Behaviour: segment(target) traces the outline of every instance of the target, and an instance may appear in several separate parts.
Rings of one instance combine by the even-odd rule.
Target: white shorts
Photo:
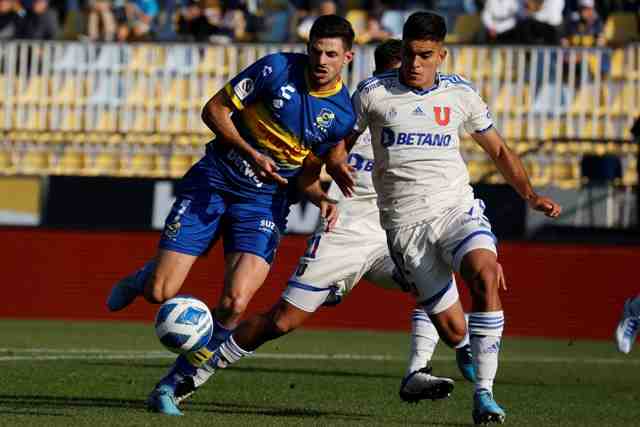
[[[338,232],[332,232],[315,234],[310,237],[305,255],[300,258],[297,268],[290,278],[287,286],[282,295],[283,299],[299,309],[309,312],[315,312],[324,302],[332,289],[339,290],[342,295],[348,294],[357,284],[364,277],[380,286],[401,289],[392,277],[394,264],[389,255],[385,234],[383,230],[375,234],[351,233],[343,229]]]
[[[418,223],[387,230],[387,237],[392,256],[397,268],[402,272],[403,279],[416,289],[418,302],[427,308],[434,302],[441,300],[451,287],[450,283],[453,271],[459,272],[463,257],[471,251],[480,248],[489,250],[497,254],[496,244],[497,240],[491,231],[490,223],[484,214],[484,201],[477,199],[470,205],[456,207],[443,211],[442,215]],[[427,310],[428,314],[435,314],[447,308],[441,303],[431,311]]]

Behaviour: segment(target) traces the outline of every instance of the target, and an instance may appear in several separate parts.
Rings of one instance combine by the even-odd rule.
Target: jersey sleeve
[[[466,108],[467,109],[464,124],[465,130],[469,133],[482,133],[493,127],[493,121],[488,106],[475,90],[471,89],[467,89],[465,94]]]
[[[368,127],[368,116],[365,107],[366,100],[363,99],[363,95],[361,91],[357,90],[354,94],[352,98],[352,103],[355,114],[355,124],[353,129],[358,133],[364,132]]]
[[[279,54],[272,54],[264,57],[254,63],[245,69],[228,82],[224,87],[225,91],[237,109],[241,110],[246,106],[254,102],[265,90],[275,83],[277,78],[286,69],[286,58]]]

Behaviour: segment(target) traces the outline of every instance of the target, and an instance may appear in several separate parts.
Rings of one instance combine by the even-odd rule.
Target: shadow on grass
[[[403,372],[399,370],[398,375],[392,374],[380,374],[364,372],[358,372],[327,370],[300,369],[290,368],[273,368],[257,367],[235,366],[229,369],[235,373],[246,374],[266,373],[267,374],[295,374],[330,377],[372,378],[391,378],[400,380]],[[142,364],[130,363],[90,362],[89,364],[93,366],[116,367],[120,367],[128,369],[134,368],[165,369],[170,365],[170,361],[166,364]]]
[[[424,421],[400,419],[396,417],[386,417],[375,414],[336,411],[307,408],[284,408],[275,406],[248,404],[241,404],[216,401],[218,402],[189,402],[182,408],[189,413],[196,413],[234,415],[249,415],[277,417],[309,418],[318,421],[370,421],[375,424],[384,421],[384,425],[424,425]],[[11,408],[0,407],[0,415],[51,416],[70,416],[69,414],[51,413],[50,409],[99,408],[110,408],[144,410],[145,406],[144,400],[133,399],[49,396],[37,395],[14,395],[0,394],[0,404]],[[454,426],[461,426],[466,424],[436,421],[430,423],[431,425]]]

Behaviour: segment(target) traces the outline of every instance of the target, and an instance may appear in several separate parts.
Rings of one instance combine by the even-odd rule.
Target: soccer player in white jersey
[[[204,349],[191,355],[190,362],[199,365],[195,373],[171,379],[177,384],[174,404],[178,404],[206,382],[217,368],[233,363],[268,340],[276,338],[296,328],[322,305],[333,305],[341,300],[342,296],[350,292],[363,277],[382,287],[399,289],[404,285],[394,274],[394,264],[389,255],[385,233],[380,224],[375,192],[371,178],[373,167],[373,156],[370,137],[365,133],[358,140],[349,159],[355,170],[356,183],[353,197],[345,199],[336,188],[330,189],[329,195],[337,200],[340,213],[338,221],[330,232],[322,222],[309,240],[308,248],[291,277],[281,299],[269,313],[253,317],[242,323],[232,334],[232,338],[221,345],[225,363],[218,365],[218,361],[222,356]],[[437,331],[422,307],[418,306],[411,313],[412,324],[411,351],[407,371],[401,383],[400,396],[404,401],[415,402],[424,399],[438,399],[448,397],[453,388],[453,380],[431,375],[430,360],[439,339]],[[378,46],[375,52],[376,71],[381,72],[399,66],[401,46],[400,40],[390,40]],[[456,359],[463,376],[472,382],[475,377],[468,343],[456,352]],[[176,371],[170,371],[168,376],[176,376]],[[179,413],[177,409],[170,413]]]
[[[623,353],[629,354],[636,340],[640,327],[640,294],[634,298],[630,298],[625,301],[621,318],[617,326],[615,333],[615,337],[618,350]]]
[[[443,17],[430,12],[415,12],[404,24],[402,64],[400,69],[371,78],[361,83],[353,98],[357,116],[356,132],[370,129],[375,160],[373,179],[378,196],[382,227],[386,230],[390,252],[398,268],[417,295],[417,301],[423,305],[444,341],[451,346],[457,346],[467,333],[467,327],[456,289],[451,280],[452,270],[458,271],[470,289],[472,298],[472,311],[469,315],[469,331],[476,377],[472,417],[475,423],[504,422],[506,414],[493,398],[493,384],[497,369],[504,319],[499,293],[500,275],[495,238],[484,212],[484,202],[474,198],[467,169],[459,150],[458,130],[462,125],[490,156],[506,180],[532,208],[554,218],[560,214],[560,206],[551,199],[536,194],[518,157],[510,150],[494,127],[487,106],[468,81],[456,75],[447,75],[436,72],[448,53],[443,45],[447,29]],[[327,169],[343,192],[349,193],[354,181],[344,165],[346,151],[344,142],[333,150]]]

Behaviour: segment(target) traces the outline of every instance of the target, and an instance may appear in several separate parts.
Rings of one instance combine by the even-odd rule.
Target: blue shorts
[[[271,265],[282,234],[286,227],[286,219],[289,212],[289,204],[285,197],[270,195],[256,195],[250,198],[243,195],[234,194],[228,186],[228,180],[217,173],[210,163],[202,162],[207,168],[197,165],[183,180],[182,186],[166,220],[160,241],[159,248],[196,256],[202,255],[222,236],[225,254],[236,252],[247,252],[261,257]]]

